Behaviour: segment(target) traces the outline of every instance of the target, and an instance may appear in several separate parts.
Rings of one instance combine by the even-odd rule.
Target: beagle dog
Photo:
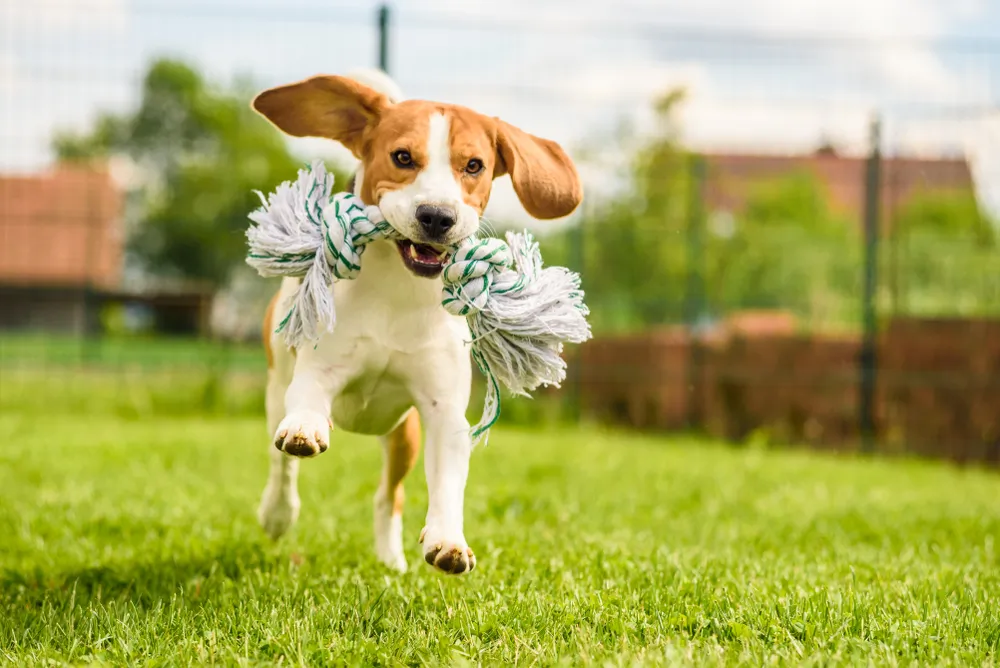
[[[472,380],[468,330],[464,318],[449,315],[442,306],[442,272],[450,245],[477,232],[495,178],[507,174],[521,203],[535,219],[552,219],[569,215],[582,200],[582,187],[573,163],[557,143],[531,135],[503,121],[457,105],[402,99],[389,79],[370,75],[366,86],[357,77],[319,76],[259,93],[251,105],[281,131],[296,137],[323,137],[342,143],[359,161],[352,191],[367,205],[377,205],[403,240],[371,242],[365,253],[362,272],[355,280],[339,282],[335,289],[336,329],[311,346],[289,351],[274,330],[299,285],[297,279],[284,279],[266,313],[263,327],[268,366],[266,405],[268,428],[273,436],[270,473],[258,511],[259,522],[272,538],[278,538],[295,523],[301,506],[297,486],[298,461],[326,451],[332,427],[380,437],[384,453],[381,481],[374,498],[374,533],[377,558],[400,573],[407,568],[402,535],[403,479],[416,462],[421,444],[421,424],[426,438],[425,464],[429,498],[425,526],[420,536],[425,561],[445,573],[460,574],[473,570],[477,560],[464,535],[463,504],[471,450],[470,426],[466,418]]]

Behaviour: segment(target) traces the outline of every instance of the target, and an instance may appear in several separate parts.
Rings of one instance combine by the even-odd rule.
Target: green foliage
[[[708,302],[716,315],[743,309],[778,309],[792,311],[806,324],[819,325],[848,322],[857,314],[861,256],[860,242],[853,222],[839,218],[830,210],[827,194],[814,175],[802,172],[760,182],[750,187],[744,211],[734,217],[729,234],[710,234],[707,249],[707,282]],[[708,227],[711,232],[713,221],[710,217]]]
[[[148,273],[200,282],[216,287],[225,283],[234,267],[242,262],[245,252],[244,232],[248,224],[247,214],[260,203],[253,190],[267,192],[282,181],[293,177],[301,162],[290,156],[282,135],[249,108],[252,88],[238,84],[228,89],[209,82],[187,64],[170,60],[159,60],[153,63],[144,78],[139,108],[129,114],[101,116],[90,134],[58,136],[54,144],[60,159],[81,161],[124,154],[135,163],[143,185],[131,198],[133,222],[128,245],[132,255]]]
[[[973,192],[958,192],[943,191],[917,194],[893,214],[893,225],[903,234],[927,234],[964,241],[968,245],[977,244],[983,247],[991,247],[997,242],[998,232],[997,222],[990,219],[982,209]]]
[[[677,92],[666,95],[656,106],[658,129],[631,157],[623,191],[595,204],[579,226],[542,239],[548,263],[566,263],[581,271],[596,333],[636,330],[685,321],[687,307],[696,309],[699,319],[713,319],[744,309],[778,309],[793,312],[806,327],[827,329],[856,328],[860,321],[864,241],[860,233],[862,221],[846,219],[831,208],[829,193],[816,175],[807,171],[740,182],[742,205],[734,212],[704,210],[712,191],[731,187],[708,169],[702,189],[694,183],[695,158],[684,149],[674,113],[684,96]],[[899,234],[880,243],[884,263],[879,298],[883,312],[1000,315],[1000,284],[995,277],[1000,261],[997,225],[983,214],[971,192],[929,192],[909,199],[895,217]],[[896,304],[887,301],[891,280],[906,294]],[[623,148],[636,138],[627,134],[617,139]],[[703,292],[691,280],[692,273],[701,277]],[[898,265],[884,259],[896,252]]]
[[[1000,282],[997,278],[997,269],[1000,265],[1000,227],[984,213],[971,193],[940,192],[917,195],[892,216],[892,229],[884,270],[895,298],[894,309],[916,315],[1000,316]]]
[[[658,131],[633,157],[627,173],[628,188],[612,198],[597,203],[581,228],[572,228],[542,239],[543,251],[548,264],[566,264],[583,270],[583,281],[592,315],[592,324],[596,332],[635,329],[650,324],[677,321],[682,318],[685,259],[684,236],[687,201],[689,157],[679,144],[675,111],[683,96],[680,92],[671,92],[657,103]],[[576,257],[579,247],[583,249],[582,258]],[[634,138],[627,136],[620,139],[624,143]]]
[[[575,245],[583,246],[583,278],[595,332],[638,330],[656,325],[682,322],[685,317],[685,300],[694,298],[700,317],[718,317],[737,309],[779,308],[792,310],[808,321],[835,317],[846,318],[855,305],[847,300],[858,280],[855,274],[860,251],[849,222],[838,219],[829,209],[826,194],[813,174],[801,173],[759,182],[748,191],[745,209],[733,217],[724,212],[703,211],[696,197],[704,197],[694,182],[695,158],[682,147],[674,114],[683,96],[676,92],[665,95],[656,106],[659,130],[631,159],[627,191],[597,205],[581,229],[572,229],[544,240],[546,256],[572,263]],[[690,295],[689,273],[696,270],[703,277],[705,295]],[[709,184],[713,178],[711,171],[704,176]]]

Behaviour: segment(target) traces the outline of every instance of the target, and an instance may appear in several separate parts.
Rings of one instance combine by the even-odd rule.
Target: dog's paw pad
[[[310,411],[293,412],[285,417],[280,423],[275,435],[274,442],[275,447],[289,455],[304,458],[315,456],[327,450],[329,443],[329,422],[328,418],[318,413]]]
[[[456,575],[471,572],[476,566],[476,558],[473,550],[462,541],[426,541],[426,528],[421,534],[421,542],[425,542],[424,549],[424,558],[426,562],[445,573]]]

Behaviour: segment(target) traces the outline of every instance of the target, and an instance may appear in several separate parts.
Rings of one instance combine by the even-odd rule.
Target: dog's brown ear
[[[381,113],[389,104],[388,99],[380,93],[349,78],[337,76],[318,76],[303,81],[263,91],[252,101],[252,107],[286,134],[299,137],[324,137],[341,142],[359,158],[362,147],[362,140],[365,130],[376,123]]]
[[[575,167],[570,159],[557,143],[531,135],[497,118],[497,159],[493,178],[509,173],[516,194],[528,213],[537,219],[549,219],[563,217],[573,212],[583,199],[582,187]]]

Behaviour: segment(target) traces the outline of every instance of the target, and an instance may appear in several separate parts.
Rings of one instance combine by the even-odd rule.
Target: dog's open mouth
[[[433,278],[441,273],[449,257],[448,251],[440,249],[428,244],[419,244],[406,239],[397,241],[397,247],[405,265],[410,271],[420,277]]]

